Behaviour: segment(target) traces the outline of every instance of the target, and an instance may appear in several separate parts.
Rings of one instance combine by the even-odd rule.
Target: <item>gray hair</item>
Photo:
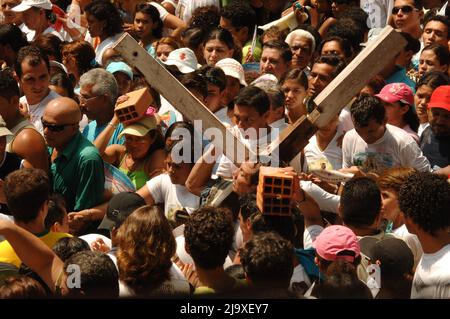
[[[289,33],[286,38],[285,41],[289,46],[292,46],[292,41],[293,43],[294,38],[299,37],[303,37],[308,39],[311,40],[312,45],[312,49],[311,52],[314,52],[316,48],[316,45],[314,36],[309,32],[305,30],[301,29],[297,29]]]
[[[262,82],[254,85],[256,86],[265,91],[265,92],[268,96],[272,107],[275,109],[275,108],[284,107],[285,103],[285,95],[280,85],[269,82]]]
[[[91,90],[92,94],[98,96],[103,95],[107,95],[110,99],[111,103],[114,107],[119,94],[118,85],[115,78],[112,74],[101,68],[96,68],[90,70],[82,75],[80,79],[79,84],[80,88],[84,86],[92,86]]]

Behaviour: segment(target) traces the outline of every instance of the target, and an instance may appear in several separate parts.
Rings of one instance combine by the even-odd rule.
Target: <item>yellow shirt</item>
[[[10,244],[7,240],[0,243],[0,262],[13,264],[17,267],[20,267],[21,261]],[[35,235],[38,237],[51,249],[57,241],[61,238],[68,237],[72,237],[72,235],[65,233],[59,233],[47,231]]]

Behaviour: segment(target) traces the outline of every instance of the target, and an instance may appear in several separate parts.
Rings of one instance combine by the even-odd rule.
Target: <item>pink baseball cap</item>
[[[403,103],[407,104],[411,106],[414,104],[414,95],[412,89],[407,85],[403,83],[392,83],[384,86],[380,93],[375,95],[385,102],[388,103],[394,103],[399,101]]]
[[[313,244],[317,254],[324,259],[328,261],[334,261],[338,259],[343,259],[349,262],[353,262],[360,254],[360,245],[356,236],[352,230],[347,227],[339,225],[332,225],[324,229],[316,239]]]

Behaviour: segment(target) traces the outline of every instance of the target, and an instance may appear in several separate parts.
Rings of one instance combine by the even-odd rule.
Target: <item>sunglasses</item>
[[[79,123],[63,124],[60,125],[52,124],[45,122],[41,117],[41,122],[44,130],[46,128],[49,130],[53,132],[60,132],[64,130],[65,128],[65,127],[74,125]]]
[[[411,13],[413,11],[417,11],[419,10],[411,6],[407,5],[405,6],[397,7],[393,7],[392,10],[392,14],[396,15],[397,14],[398,14],[400,10],[404,13],[407,14]]]

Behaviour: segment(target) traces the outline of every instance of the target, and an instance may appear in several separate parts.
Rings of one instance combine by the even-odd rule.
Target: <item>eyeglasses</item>
[[[48,123],[41,118],[41,122],[44,129],[46,128],[51,131],[54,132],[60,132],[64,130],[66,126],[71,126],[79,123],[64,124],[56,125],[57,124],[52,124]]]
[[[404,6],[398,7],[393,7],[392,10],[392,14],[396,15],[397,14],[398,14],[401,9],[402,13],[407,14],[411,13],[413,11],[417,11],[419,10],[411,6],[407,5]]]
[[[95,96],[88,98],[87,98],[82,95],[77,96],[79,97],[80,105],[81,103],[85,104],[95,99],[96,98],[100,97],[102,95]]]

